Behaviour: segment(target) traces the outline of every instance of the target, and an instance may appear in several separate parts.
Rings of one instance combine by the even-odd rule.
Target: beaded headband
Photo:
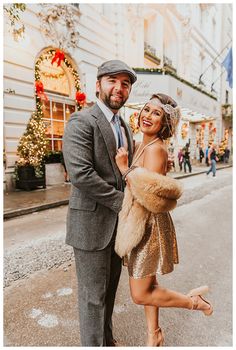
[[[177,126],[181,116],[181,111],[180,107],[174,107],[169,104],[163,104],[160,102],[158,102],[157,105],[161,107],[165,113],[169,115],[171,117],[169,118],[165,118],[166,120],[167,125],[173,136],[174,132],[175,134],[176,128]],[[151,98],[150,101],[151,101],[155,98]]]

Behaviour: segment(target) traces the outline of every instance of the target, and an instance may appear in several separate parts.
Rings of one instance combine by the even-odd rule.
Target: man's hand
[[[118,149],[115,158],[116,163],[121,173],[122,174],[123,174],[127,171],[128,167],[128,153],[124,147],[122,147]]]

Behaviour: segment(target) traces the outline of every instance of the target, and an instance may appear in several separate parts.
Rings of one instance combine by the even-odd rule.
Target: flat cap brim
[[[125,63],[119,60],[110,60],[112,61],[107,61],[103,63],[99,68],[98,66],[97,79],[98,79],[102,77],[103,76],[108,75],[123,74],[121,73],[127,74],[129,75],[131,82],[131,84],[135,83],[137,79],[137,76],[134,70],[131,68]]]

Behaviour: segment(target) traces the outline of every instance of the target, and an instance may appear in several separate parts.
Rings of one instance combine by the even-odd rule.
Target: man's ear
[[[97,94],[98,93],[100,92],[100,82],[98,79],[96,82],[96,96]]]

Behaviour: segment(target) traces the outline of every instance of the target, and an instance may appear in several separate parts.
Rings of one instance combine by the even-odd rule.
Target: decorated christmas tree
[[[46,128],[44,123],[39,112],[33,112],[29,121],[27,125],[26,130],[20,139],[19,144],[17,150],[17,155],[19,155],[19,159],[16,164],[16,168],[26,166],[30,166],[34,167],[36,177],[40,177],[42,174],[42,167],[44,163],[44,159],[48,152],[47,146],[48,142],[46,138]]]

